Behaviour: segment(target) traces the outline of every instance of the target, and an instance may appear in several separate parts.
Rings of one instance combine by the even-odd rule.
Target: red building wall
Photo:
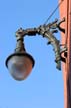
[[[61,33],[62,43],[67,45],[68,51],[66,61],[66,63],[62,63],[63,78],[64,80],[64,108],[71,108],[71,0],[59,0],[59,2],[63,1],[61,5],[60,6],[60,10],[59,8],[60,14],[60,18],[61,20],[64,16],[65,18],[65,22],[66,23],[62,24],[62,27],[66,28],[65,29],[65,34]]]

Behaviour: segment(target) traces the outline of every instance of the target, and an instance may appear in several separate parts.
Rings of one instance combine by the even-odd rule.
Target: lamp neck
[[[20,52],[18,53],[26,52],[25,47],[23,42],[24,40],[22,36],[20,34],[17,39],[17,42],[15,52]]]

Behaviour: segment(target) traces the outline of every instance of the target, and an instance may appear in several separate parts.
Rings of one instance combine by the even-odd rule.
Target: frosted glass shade
[[[30,55],[26,53],[17,53],[13,54],[7,58],[6,62],[6,66],[7,66],[9,70],[11,75],[12,75],[14,79],[19,80],[24,80],[30,73],[34,65],[34,60],[31,55]]]

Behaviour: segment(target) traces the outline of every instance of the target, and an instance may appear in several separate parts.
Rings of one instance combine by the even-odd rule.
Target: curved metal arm
[[[55,20],[54,22],[47,24],[49,25],[44,25],[40,26],[37,28],[31,28],[24,30],[21,28],[16,32],[17,41],[20,40],[27,35],[32,36],[37,34],[42,35],[42,36],[47,38],[49,40],[48,44],[51,44],[53,47],[53,49],[55,53],[55,62],[57,63],[57,67],[56,65],[57,69],[61,70],[61,55],[60,42],[53,34],[53,33],[57,33],[58,32],[57,27],[60,31],[61,29],[60,28],[60,24],[65,21],[63,19],[62,21],[58,23],[58,20]]]
[[[60,49],[60,41],[56,39],[56,38],[53,34],[53,30],[51,33],[50,29],[47,30],[46,26],[41,26],[36,30],[38,30],[38,34],[42,35],[42,36],[47,38],[49,41],[49,45],[50,43],[53,47],[53,49],[55,53],[55,62],[57,63],[57,67],[56,65],[57,69],[61,70],[61,62]]]

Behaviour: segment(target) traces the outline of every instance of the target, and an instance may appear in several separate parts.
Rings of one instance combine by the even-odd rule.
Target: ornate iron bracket
[[[53,49],[55,53],[55,61],[57,65],[57,67],[56,65],[57,69],[61,70],[61,61],[65,62],[65,57],[64,59],[61,55],[62,53],[66,53],[67,52],[67,48],[65,44],[64,46],[61,50],[60,42],[54,35],[54,33],[57,33],[58,31],[59,30],[64,33],[65,33],[65,29],[60,27],[61,23],[62,23],[66,20],[65,19],[64,17],[63,20],[59,22],[57,18],[54,22],[53,22],[46,25],[41,25],[37,28],[31,28],[24,30],[21,28],[16,32],[17,42],[19,41],[17,40],[23,40],[21,39],[27,35],[30,36],[35,36],[36,34],[41,35],[46,38],[48,39],[48,44],[51,44],[53,47]],[[24,46],[20,47],[23,48],[23,47]]]

